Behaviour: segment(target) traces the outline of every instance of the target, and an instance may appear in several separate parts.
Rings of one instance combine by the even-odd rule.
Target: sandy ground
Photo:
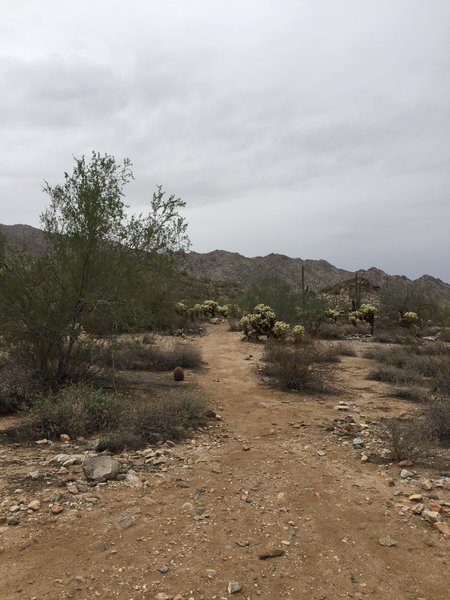
[[[0,522],[0,598],[26,600],[113,598],[124,600],[183,598],[206,600],[229,598],[229,582],[237,583],[234,598],[333,600],[339,598],[355,598],[444,600],[450,597],[449,540],[410,510],[409,494],[422,493],[426,500],[450,500],[450,490],[439,488],[426,493],[418,488],[423,477],[439,480],[439,473],[417,465],[409,467],[418,473],[418,482],[400,479],[400,466],[362,463],[359,451],[323,427],[342,415],[335,407],[340,400],[359,407],[347,413],[367,424],[387,411],[402,411],[409,405],[387,398],[388,387],[365,379],[370,361],[357,357],[344,357],[338,371],[342,395],[311,396],[281,393],[263,382],[257,371],[262,347],[241,342],[240,336],[221,325],[210,327],[207,335],[199,340],[206,365],[200,372],[187,374],[186,385],[198,384],[222,419],[190,441],[173,447],[162,470],[137,472],[141,485],[134,487],[119,481],[100,486],[68,499],[63,485],[50,477],[47,459],[57,452],[77,453],[70,444],[27,448],[0,446],[2,515],[6,516],[17,495],[27,502],[39,497],[42,506],[37,512],[22,511],[20,524],[14,527]],[[56,499],[64,505],[64,512],[52,516],[47,505]],[[34,488],[27,472],[40,472],[44,480]],[[82,478],[79,466],[69,467],[66,479]],[[263,560],[258,555],[275,550],[283,551],[283,555]],[[379,544],[386,536],[396,543],[392,547]],[[360,351],[364,342],[354,341],[355,348]]]

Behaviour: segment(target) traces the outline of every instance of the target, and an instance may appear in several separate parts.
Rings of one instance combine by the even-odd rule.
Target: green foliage
[[[333,369],[330,365],[330,356],[318,342],[312,340],[302,345],[289,345],[274,343],[271,339],[267,344],[264,359],[266,363],[265,373],[269,376],[274,378],[274,383],[283,390],[310,391],[314,392],[321,391],[331,391],[331,384],[333,380]]]
[[[305,291],[301,299],[301,303],[297,310],[298,319],[305,328],[307,332],[313,335],[317,335],[321,326],[326,320],[326,314],[327,306],[326,302],[315,293],[311,291]]]
[[[252,313],[243,316],[240,321],[240,325],[242,330],[247,337],[257,338],[261,335],[269,336],[273,335],[273,330],[276,320],[275,313],[270,306],[262,304],[258,304],[254,308]]]
[[[291,332],[292,338],[295,344],[297,344],[301,342],[304,338],[306,332],[304,327],[301,325],[295,325],[294,327],[293,325]]]
[[[276,321],[273,327],[272,332],[275,338],[282,342],[287,340],[288,336],[290,332],[290,325],[286,323],[283,321]]]
[[[262,304],[271,306],[279,319],[288,322],[294,322],[296,318],[296,314],[297,307],[300,301],[300,296],[294,292],[290,285],[284,280],[278,277],[267,277],[257,284],[251,285],[248,291],[242,299],[241,304],[247,312],[251,312],[255,305]]]
[[[399,281],[394,283],[390,283],[382,289],[380,297],[380,312],[383,317],[391,321],[396,322],[407,312],[414,312],[418,314],[419,319],[425,321],[430,320],[439,320],[441,313],[439,307],[429,301],[421,291],[411,282],[403,281]]]
[[[89,435],[100,430],[108,430],[116,428],[119,424],[127,408],[127,399],[119,394],[108,394],[100,390],[96,390],[87,386],[71,386],[62,390],[56,395],[51,395],[36,402],[31,409],[28,427],[35,437],[55,438],[64,432],[72,437]]]
[[[185,204],[173,195],[166,197],[160,186],[153,195],[147,216],[127,217],[127,207],[123,200],[123,188],[132,178],[131,163],[126,159],[121,166],[112,156],[93,153],[91,159],[76,159],[73,174],[65,173],[63,184],[52,187],[46,182],[43,190],[50,196],[50,204],[41,217],[48,248],[47,255],[36,261],[3,249],[0,270],[0,312],[7,337],[22,348],[23,354],[39,378],[53,387],[72,376],[74,357],[85,336],[85,331],[103,332],[140,326],[151,326],[154,321],[152,312],[163,306],[168,293],[170,277],[174,271],[176,253],[187,248],[186,223],[178,212]]]

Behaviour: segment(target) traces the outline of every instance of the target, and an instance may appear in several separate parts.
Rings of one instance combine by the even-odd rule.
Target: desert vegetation
[[[146,215],[128,217],[123,188],[133,179],[132,167],[128,158],[120,164],[114,157],[93,152],[90,158],[76,159],[72,174],[65,173],[63,183],[55,186],[45,183],[44,190],[49,198],[49,204],[41,217],[45,238],[43,255],[33,258],[0,240],[0,412],[6,414],[21,411],[25,418],[24,435],[38,437],[54,437],[64,433],[70,436],[89,435],[97,431],[116,431],[122,427],[129,439],[148,441],[146,433],[180,437],[185,427],[199,421],[202,401],[196,396],[189,396],[178,387],[156,395],[146,403],[139,402],[133,393],[124,396],[116,391],[117,374],[131,371],[171,371],[177,367],[198,368],[202,358],[196,347],[183,341],[170,344],[158,342],[150,332],[176,322],[177,315],[173,308],[177,266],[189,244],[186,222],[179,212],[185,203],[173,195],[168,196],[159,185],[154,192]],[[220,311],[219,305],[212,301],[201,306],[211,316]]]

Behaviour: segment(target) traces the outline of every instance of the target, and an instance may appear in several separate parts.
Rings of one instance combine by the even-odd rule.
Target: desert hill
[[[295,289],[301,289],[302,267],[304,267],[305,285],[313,291],[343,287],[348,289],[356,273],[336,267],[325,260],[316,260],[295,258],[273,253],[263,257],[259,256],[252,258],[218,249],[208,253],[189,252],[185,258],[184,269],[185,273],[197,280],[206,280],[220,284],[233,284],[234,288],[244,290],[268,277],[276,276],[285,280]],[[358,278],[375,293],[387,284],[394,283],[410,284],[420,293],[430,301],[443,306],[450,306],[450,285],[435,277],[425,275],[413,281],[404,276],[390,275],[377,268],[373,267],[369,269],[356,271]],[[10,244],[36,257],[42,254],[46,248],[43,232],[39,229],[26,225],[0,225],[0,234],[4,235]]]

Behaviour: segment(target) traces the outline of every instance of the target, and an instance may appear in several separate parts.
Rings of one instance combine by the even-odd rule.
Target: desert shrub
[[[124,396],[113,393],[107,393],[82,384],[65,388],[57,394],[48,396],[37,401],[30,410],[27,427],[31,437],[38,437],[55,438],[64,432],[72,437],[89,435],[97,431],[114,429],[119,425],[129,402]]]
[[[436,396],[431,398],[425,413],[425,417],[430,428],[435,436],[440,442],[449,443],[450,441],[450,396]]]
[[[335,343],[332,347],[335,353],[342,356],[348,356],[352,357],[357,356],[357,354],[353,346],[349,343],[340,342],[339,343]]]
[[[0,414],[11,414],[27,407],[36,399],[40,391],[39,387],[22,365],[8,355],[0,355]]]
[[[408,400],[413,402],[422,403],[426,401],[428,397],[424,390],[414,387],[408,387],[402,386],[397,388],[392,391],[392,397]]]
[[[355,333],[355,327],[347,323],[338,323],[324,323],[321,327],[319,332],[321,339],[344,339],[349,336]],[[360,331],[365,333],[365,329]]]
[[[373,338],[376,342],[383,344],[401,344],[408,343],[411,339],[411,333],[409,333],[399,327],[391,327],[393,328],[385,327],[378,327],[376,332]]]
[[[151,343],[142,343],[142,339],[136,338],[132,340],[122,340],[111,343],[104,347],[102,359],[105,365],[121,370],[154,370],[158,371],[171,370],[178,366],[185,368],[196,368],[200,366],[202,360],[200,350],[193,345],[179,342],[172,345],[172,347],[164,348]]]
[[[241,330],[241,327],[238,319],[233,317],[228,317],[227,322],[228,320],[228,327],[229,331],[233,332],[237,332]]]
[[[395,385],[402,385],[414,383],[418,383],[420,380],[420,375],[411,371],[407,371],[390,364],[382,364],[369,372],[368,379]]]
[[[423,361],[429,371],[429,375],[432,381],[433,391],[442,396],[446,397],[450,397],[450,351],[447,349],[446,353],[438,356],[433,356],[432,359],[427,359]]]
[[[276,383],[282,390],[315,391],[330,391],[333,378],[333,371],[329,364],[329,359],[321,345],[312,340],[302,345],[289,346],[276,343],[269,340],[266,347],[264,359],[266,363],[265,374],[274,377]]]
[[[427,419],[422,416],[417,418],[408,418],[406,419],[396,418],[386,421],[385,426],[385,433],[395,459],[399,460],[411,459],[421,455],[433,440],[433,432]]]
[[[206,408],[204,400],[198,395],[177,390],[170,390],[161,396],[139,404],[136,408],[133,418],[132,428],[135,435],[146,441],[153,442],[157,433],[163,439],[178,440],[184,438],[192,430],[206,423],[204,415]]]

